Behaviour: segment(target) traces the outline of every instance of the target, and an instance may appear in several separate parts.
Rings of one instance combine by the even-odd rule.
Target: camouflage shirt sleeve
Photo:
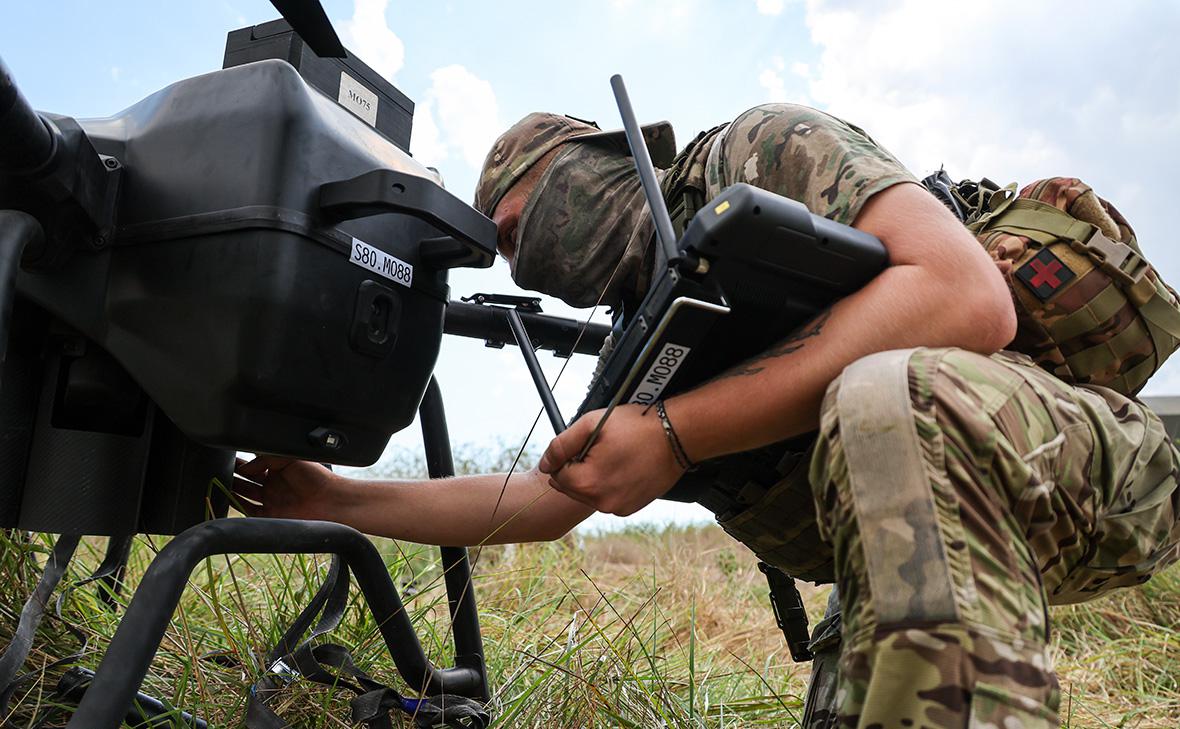
[[[900,182],[917,182],[916,178],[892,155],[857,127],[808,107],[786,104],[766,104],[746,111],[733,121],[710,150],[706,171],[709,199],[729,185],[740,182],[751,184],[801,202],[812,212],[850,226],[865,202],[874,194]]]

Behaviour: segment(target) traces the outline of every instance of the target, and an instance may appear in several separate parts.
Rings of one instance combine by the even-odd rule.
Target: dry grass
[[[583,537],[563,543],[484,548],[478,559],[477,588],[499,727],[735,727],[790,726],[798,716],[809,667],[792,663],[767,606],[765,581],[744,549],[714,527],[638,531]],[[238,557],[213,559],[196,572],[144,689],[209,719],[213,726],[235,726],[242,713],[246,686],[258,675],[257,659],[306,600],[325,563],[322,559]],[[1062,716],[1068,727],[1180,727],[1180,572],[1173,570],[1144,586],[1086,604],[1056,610],[1054,650],[1064,692]],[[428,655],[437,663],[449,662],[445,600],[434,550],[382,541],[395,582],[414,593],[407,600]],[[293,689],[283,703],[286,716],[301,727],[347,727],[347,697],[313,686]],[[353,647],[360,662],[384,681],[396,679],[371,620],[355,605],[332,639]],[[95,666],[119,616],[103,610],[88,588],[69,593],[64,618],[93,637],[84,663]],[[8,541],[0,555],[5,580],[0,607],[0,636],[7,643],[22,596],[35,578],[17,545]],[[75,648],[72,636],[52,620],[42,630],[30,666],[41,666]],[[22,727],[56,680],[57,670],[21,693],[15,725]],[[141,539],[132,558],[132,579],[143,570],[154,549]],[[814,622],[823,611],[826,589],[803,590]],[[91,544],[70,575],[76,578],[98,561],[97,546]],[[193,658],[215,650],[237,657],[233,667]]]

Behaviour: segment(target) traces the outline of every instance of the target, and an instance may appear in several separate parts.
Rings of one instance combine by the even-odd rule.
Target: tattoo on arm
[[[791,354],[803,348],[807,340],[820,335],[831,314],[831,309],[822,312],[813,320],[775,345],[713,378],[714,381],[740,376],[749,376],[760,372],[765,368],[760,364],[768,360]]]

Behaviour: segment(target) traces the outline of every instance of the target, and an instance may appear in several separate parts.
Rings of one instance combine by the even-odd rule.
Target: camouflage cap
[[[613,146],[623,153],[629,151],[624,130],[601,131],[595,123],[557,114],[534,112],[521,119],[497,139],[486,157],[475,192],[474,207],[489,218],[503,196],[534,164],[555,147],[574,139],[580,142],[590,142]],[[653,163],[658,167],[667,167],[677,153],[673,131],[668,122],[664,121],[641,127]]]

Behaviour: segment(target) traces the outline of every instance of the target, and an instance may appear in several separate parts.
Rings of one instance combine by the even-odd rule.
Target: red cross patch
[[[1046,301],[1061,290],[1067,283],[1075,278],[1076,274],[1048,249],[1042,249],[1039,253],[1016,271],[1016,275],[1041,301]]]

